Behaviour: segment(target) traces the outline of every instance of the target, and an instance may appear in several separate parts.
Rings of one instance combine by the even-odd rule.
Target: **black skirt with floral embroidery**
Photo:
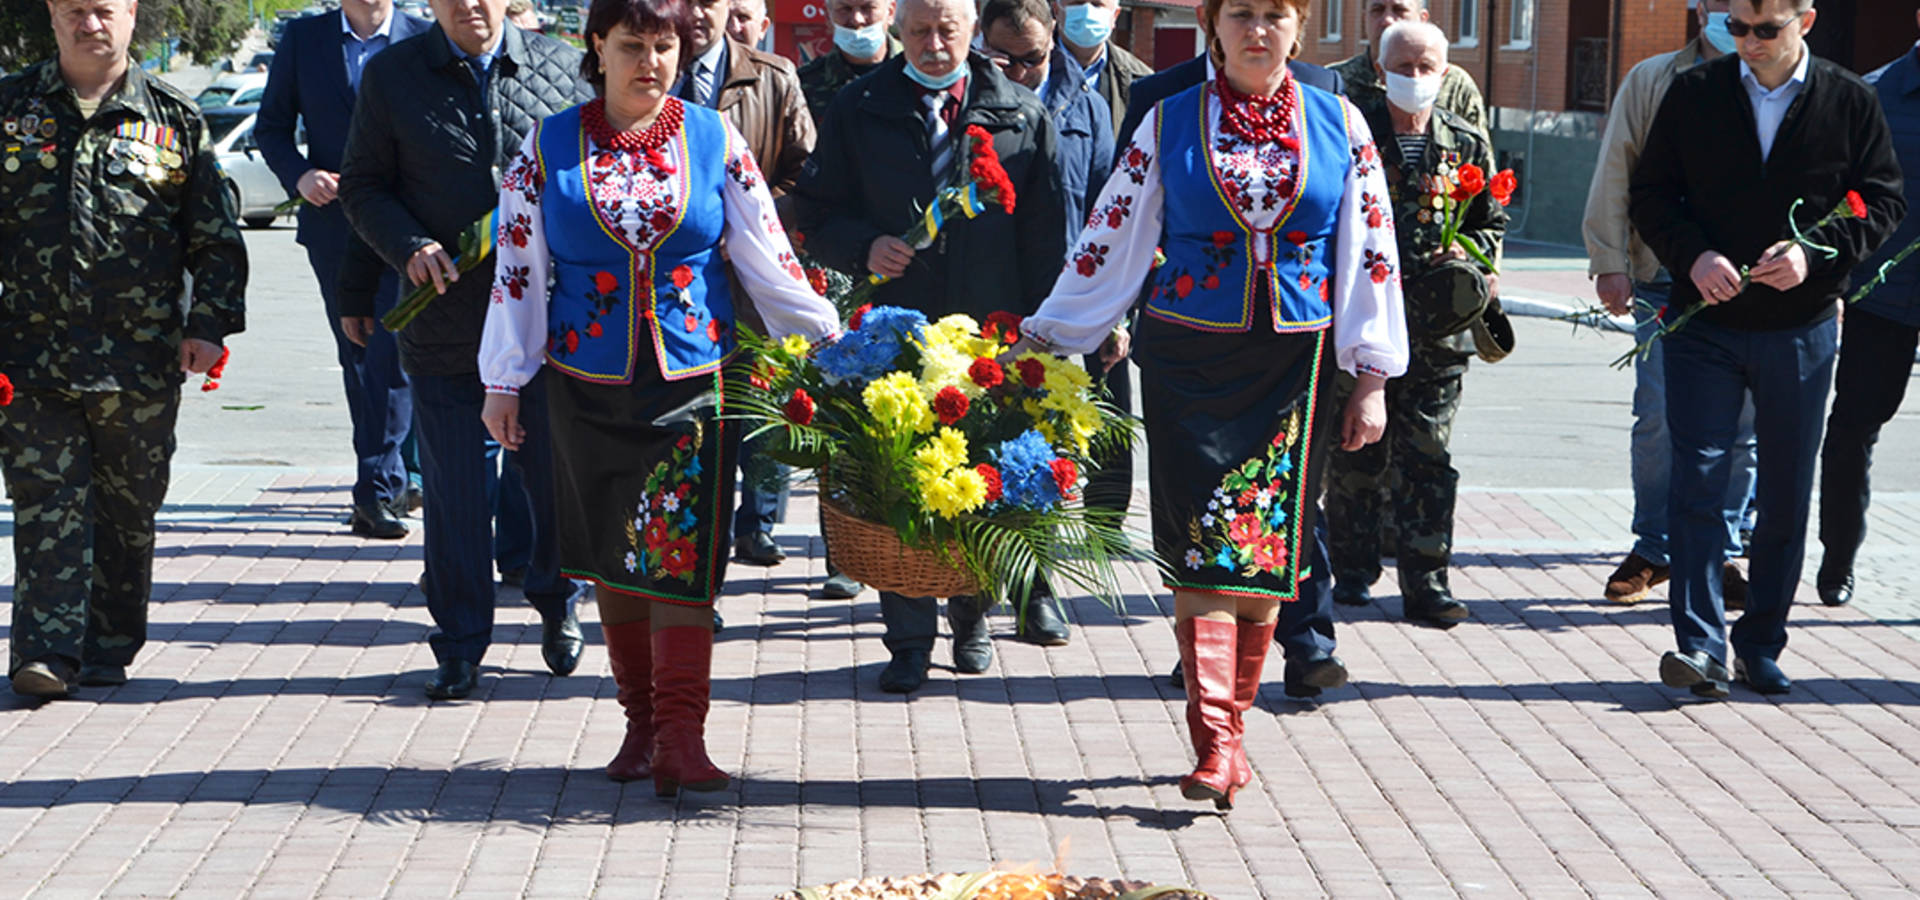
[[[681,605],[710,605],[723,584],[729,554],[739,423],[719,419],[723,396],[720,372],[669,382],[649,375],[649,363],[643,360],[635,385],[602,385],[553,373],[548,386],[555,464],[557,538],[563,573],[621,591]]]
[[[1269,303],[1256,303],[1262,310],[1247,333],[1210,333],[1144,316],[1138,328],[1133,359],[1142,369],[1143,415],[1147,439],[1155,551],[1172,567],[1163,581],[1176,590],[1294,599],[1311,560],[1311,540],[1326,446],[1339,419],[1332,409],[1334,351],[1330,332],[1274,333]]]

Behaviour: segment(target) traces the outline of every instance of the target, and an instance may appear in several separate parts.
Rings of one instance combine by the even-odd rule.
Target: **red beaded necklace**
[[[597,146],[610,151],[644,154],[651,165],[668,173],[674,172],[659,149],[680,131],[684,118],[684,110],[679,98],[665,97],[653,123],[641,131],[616,131],[606,118],[604,98],[597,98],[587,103],[582,110],[583,123],[590,137]]]
[[[1297,142],[1292,137],[1295,102],[1295,83],[1290,74],[1283,82],[1278,92],[1271,96],[1243,94],[1230,85],[1223,71],[1212,84],[1220,101],[1222,128],[1229,133],[1255,143],[1295,146]]]

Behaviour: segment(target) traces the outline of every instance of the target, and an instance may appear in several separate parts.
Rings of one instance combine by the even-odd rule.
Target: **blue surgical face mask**
[[[1114,15],[1108,10],[1090,3],[1085,3],[1066,7],[1061,30],[1068,41],[1080,48],[1093,48],[1101,45],[1109,38],[1114,26]]]
[[[1702,32],[1710,44],[1723,54],[1736,52],[1737,42],[1728,29],[1727,25],[1730,13],[1720,12],[1718,13],[1709,13],[1707,23]]]
[[[836,47],[851,57],[864,60],[872,58],[879,54],[886,41],[886,28],[884,23],[876,22],[861,28],[848,28],[835,24],[833,28],[833,40]]]
[[[907,76],[917,84],[929,90],[944,90],[951,87],[965,75],[967,68],[964,57],[960,64],[945,76],[933,76],[926,74],[909,61],[904,69]]]

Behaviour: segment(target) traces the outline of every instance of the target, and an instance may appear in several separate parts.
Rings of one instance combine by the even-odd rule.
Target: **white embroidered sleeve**
[[[839,318],[833,306],[813,290],[778,217],[764,177],[740,135],[729,122],[729,156],[723,190],[726,222],[724,236],[732,267],[774,339],[796,333],[816,342],[839,333]]]
[[[1338,367],[1350,374],[1371,373],[1390,378],[1404,374],[1410,358],[1394,225],[1380,156],[1363,115],[1343,98],[1349,130],[1351,157],[1346,190],[1337,222],[1337,249],[1331,277],[1334,342]]]
[[[537,161],[537,128],[523,143],[502,181],[497,219],[497,243],[494,280],[478,356],[480,376],[487,392],[518,395],[519,389],[531,380],[544,363],[548,336],[547,311],[549,287],[550,260],[539,203],[544,184]]]
[[[1049,297],[1022,325],[1022,329],[1064,353],[1089,353],[1099,348],[1136,300],[1153,265],[1163,226],[1164,198],[1158,157],[1156,110],[1145,115],[1135,137],[1117,156],[1115,169],[1104,188]]]

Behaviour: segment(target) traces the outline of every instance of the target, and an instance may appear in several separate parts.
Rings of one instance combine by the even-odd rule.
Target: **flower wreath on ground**
[[[863,306],[850,317],[845,335],[817,348],[796,335],[778,342],[747,333],[741,338],[753,361],[730,391],[740,416],[754,422],[776,459],[817,474],[823,499],[854,518],[887,526],[906,547],[953,553],[985,597],[1023,602],[1036,577],[1072,584],[1111,604],[1119,596],[1113,561],[1131,551],[1118,514],[1079,503],[1086,473],[1107,453],[1122,451],[1131,443],[1134,421],[1100,398],[1089,373],[1071,361],[1028,352],[1004,365],[999,359],[1019,337],[1020,318],[995,312],[984,325],[963,314],[929,322],[922,313],[901,308]]]

